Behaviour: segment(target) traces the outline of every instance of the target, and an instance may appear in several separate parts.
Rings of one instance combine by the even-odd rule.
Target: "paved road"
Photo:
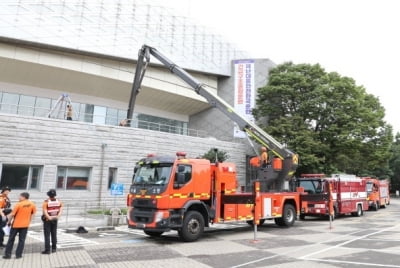
[[[335,220],[331,227],[328,221],[320,219],[310,219],[298,222],[291,228],[279,228],[269,221],[257,231],[257,240],[254,240],[254,230],[245,224],[225,224],[210,228],[200,241],[189,243],[180,242],[175,232],[168,233],[159,238],[150,238],[138,230],[132,230],[122,226],[112,231],[98,231],[94,229],[85,234],[66,233],[60,230],[58,252],[50,255],[40,255],[43,248],[43,235],[40,228],[32,228],[28,235],[25,253],[22,259],[0,260],[0,267],[66,267],[130,267],[186,267],[265,267],[294,268],[308,267],[400,267],[400,199],[396,199],[388,208],[373,212],[366,212],[361,218],[345,216]]]

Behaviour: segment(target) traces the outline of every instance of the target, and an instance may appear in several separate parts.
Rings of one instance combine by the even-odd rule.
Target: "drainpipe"
[[[105,149],[107,146],[107,144],[106,143],[102,143],[101,148],[101,155],[100,172],[100,179],[99,194],[98,199],[99,207],[101,206],[102,196],[102,192],[104,176],[104,165],[105,153]]]

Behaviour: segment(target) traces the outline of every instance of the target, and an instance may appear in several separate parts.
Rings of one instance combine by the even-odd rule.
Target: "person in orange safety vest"
[[[49,198],[45,200],[42,205],[43,214],[42,217],[44,234],[45,248],[42,254],[48,254],[56,252],[57,248],[57,230],[58,220],[62,213],[63,204],[60,200],[56,198],[56,189],[50,189],[47,193]],[[50,238],[51,240],[51,252],[50,249]]]

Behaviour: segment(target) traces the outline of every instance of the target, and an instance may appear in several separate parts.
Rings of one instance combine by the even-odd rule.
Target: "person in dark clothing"
[[[4,238],[5,234],[3,230],[3,227],[5,227],[7,223],[7,216],[11,211],[11,203],[9,198],[8,195],[11,191],[11,189],[7,186],[2,188],[0,196],[0,247],[5,247],[4,242]]]
[[[47,193],[49,198],[44,201],[42,205],[43,213],[42,217],[44,234],[45,248],[42,254],[48,254],[56,252],[57,248],[57,232],[58,220],[62,213],[63,204],[60,200],[56,198],[56,189],[50,189]],[[51,241],[51,247],[50,246],[50,239]]]

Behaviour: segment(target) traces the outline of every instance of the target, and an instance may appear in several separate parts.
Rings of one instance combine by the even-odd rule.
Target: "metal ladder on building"
[[[66,119],[67,104],[72,106],[71,100],[68,95],[69,94],[62,94],[56,102],[49,112],[47,117],[50,118]]]

